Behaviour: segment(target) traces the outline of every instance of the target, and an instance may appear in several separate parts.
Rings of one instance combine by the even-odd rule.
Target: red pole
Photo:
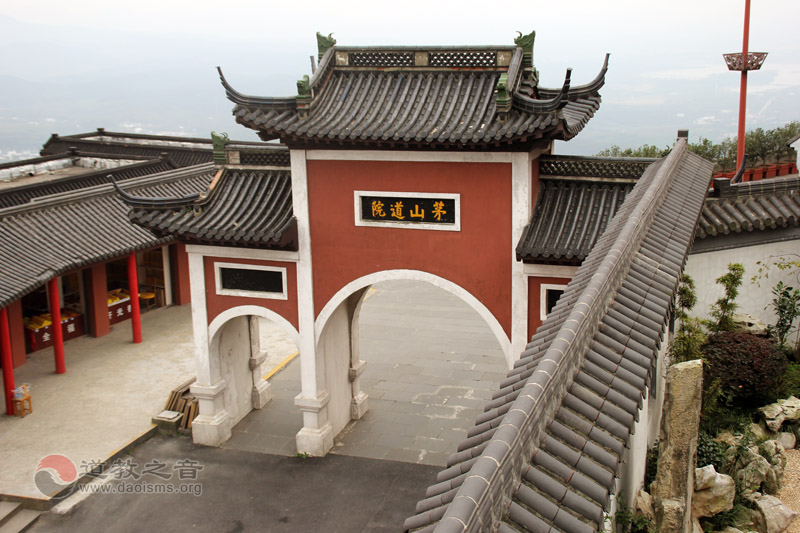
[[[15,388],[14,375],[14,371],[10,338],[10,332],[7,309],[5,307],[0,310],[0,353],[2,357],[3,381],[6,410],[7,415],[14,415],[14,410],[12,402],[13,394],[13,389]]]
[[[131,305],[131,315],[132,325],[133,343],[142,343],[141,321],[139,301],[138,280],[138,276],[135,252],[131,252],[128,258],[128,271],[129,289]]]
[[[53,344],[55,360],[55,372],[58,374],[64,374],[66,370],[65,367],[65,359],[62,327],[61,320],[60,303],[58,287],[58,278],[53,278],[48,283],[50,310],[53,332]]]
[[[738,128],[737,157],[737,169],[741,166],[745,153],[745,142],[746,138],[745,129],[746,102],[747,80],[747,71],[749,36],[750,0],[745,0],[744,31],[743,39],[742,64],[743,68],[741,76],[740,91],[739,121]]]

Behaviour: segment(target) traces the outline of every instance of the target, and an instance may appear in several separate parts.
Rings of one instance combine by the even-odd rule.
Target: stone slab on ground
[[[417,501],[436,477],[439,467],[334,455],[321,458],[286,457],[194,445],[188,437],[171,438],[158,436],[135,449],[130,459],[139,464],[157,460],[171,465],[183,459],[195,460],[203,467],[192,482],[201,484],[202,494],[95,494],[75,507],[71,514],[64,516],[45,513],[30,531],[36,533],[68,531],[102,531],[106,533],[137,531],[185,531],[208,532],[231,531],[310,532],[401,532],[404,519],[412,514]],[[120,487],[126,480],[114,480],[109,483],[112,489]],[[167,483],[176,487],[185,482],[171,480]]]

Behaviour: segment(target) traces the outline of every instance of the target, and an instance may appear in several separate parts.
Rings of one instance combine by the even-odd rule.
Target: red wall
[[[173,289],[173,303],[177,305],[184,305],[190,302],[190,286],[188,260],[188,255],[186,251],[186,245],[181,243],[176,243],[169,246],[170,260],[170,265]]]
[[[563,285],[567,285],[571,279],[567,278],[533,277],[528,277],[528,331],[527,340],[529,340],[536,331],[537,328],[542,324],[541,315],[541,284]]]
[[[478,299],[492,312],[509,336],[511,319],[511,163],[384,162],[368,161],[307,161],[311,241],[313,266],[315,315],[319,313],[336,292],[349,282],[366,275],[384,270],[409,269],[425,271],[460,285]],[[461,232],[354,226],[354,190],[407,192],[460,193]]]
[[[90,335],[94,337],[100,337],[110,332],[110,323],[108,313],[106,263],[96,263],[87,269],[90,283],[85,284],[86,289],[85,294],[87,301],[87,329]]]
[[[206,293],[206,303],[209,325],[221,312],[234,307],[248,305],[260,306],[276,312],[298,329],[297,282],[296,263],[291,263],[259,260],[213,257],[204,257],[204,270]],[[216,287],[214,267],[215,262],[270,266],[286,268],[287,300],[220,295],[216,294]]]

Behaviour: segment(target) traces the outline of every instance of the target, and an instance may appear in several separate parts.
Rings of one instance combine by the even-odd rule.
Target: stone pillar
[[[360,325],[359,327],[361,309],[370,287],[365,287],[351,296],[348,300],[348,305],[351,318],[351,345],[350,347],[351,355],[349,374],[349,379],[351,383],[352,397],[350,409],[351,420],[359,420],[365,415],[369,408],[368,403],[368,395],[361,389],[360,378],[366,368],[367,363],[360,359]]]
[[[295,405],[303,412],[303,427],[296,436],[297,452],[317,456],[324,456],[333,447],[333,432],[328,417],[328,404],[332,397],[326,386],[326,362],[322,352],[318,353],[316,338],[313,273],[311,251],[311,238],[309,218],[306,157],[306,150],[291,150],[292,193],[293,211],[297,221],[298,249],[297,275],[299,352],[301,371],[301,392],[295,399]]]
[[[224,393],[228,383],[221,377],[219,355],[210,351],[205,289],[204,264],[203,255],[193,252],[189,257],[189,268],[191,284],[191,299],[194,347],[197,378],[190,390],[198,398],[199,414],[192,424],[192,436],[195,443],[210,446],[219,446],[231,437],[231,418],[225,407]]]
[[[251,356],[249,360],[249,365],[252,375],[252,379],[253,387],[251,392],[252,396],[252,407],[255,409],[261,409],[272,399],[272,393],[269,382],[263,379],[263,363],[267,360],[268,350],[263,348],[262,343],[262,326],[266,319],[256,316],[250,316],[250,330]]]
[[[656,520],[656,530],[662,533],[682,533],[692,530],[691,519],[691,500],[694,487],[694,476],[700,416],[702,404],[702,361],[696,360],[671,366],[668,371],[659,442],[658,473],[651,489],[654,501]]]

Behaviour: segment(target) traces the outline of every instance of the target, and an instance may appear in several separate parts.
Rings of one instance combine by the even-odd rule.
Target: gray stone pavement
[[[361,380],[362,387],[369,396],[369,412],[360,420],[351,422],[335,439],[333,453],[442,466],[472,426],[484,403],[507,373],[502,350],[483,319],[463,301],[443,290],[423,282],[395,281],[375,285],[364,304],[361,314],[361,358],[368,363]],[[260,411],[253,411],[233,429],[233,435],[224,448],[287,455],[295,455],[294,435],[302,428],[302,415],[294,405],[294,397],[300,392],[299,361],[295,360],[271,380],[274,399]]]
[[[426,487],[434,482],[438,467],[333,455],[322,458],[296,458],[193,445],[188,437],[172,438],[156,437],[136,448],[126,460],[130,461],[129,473],[138,474],[121,480],[109,475],[109,483],[95,485],[98,492],[78,505],[66,516],[46,512],[28,531],[36,533],[71,531],[109,533],[139,531],[167,532],[180,531],[213,532],[267,531],[276,533],[321,531],[346,533],[359,532],[383,533],[402,531],[403,520],[413,514],[416,502],[423,497]],[[143,472],[144,465],[158,461],[166,466],[160,471],[172,476],[167,480]],[[191,469],[178,470],[179,462],[186,459],[193,461]],[[181,494],[181,486],[186,487],[186,493]],[[174,493],[164,493],[168,486]]]

